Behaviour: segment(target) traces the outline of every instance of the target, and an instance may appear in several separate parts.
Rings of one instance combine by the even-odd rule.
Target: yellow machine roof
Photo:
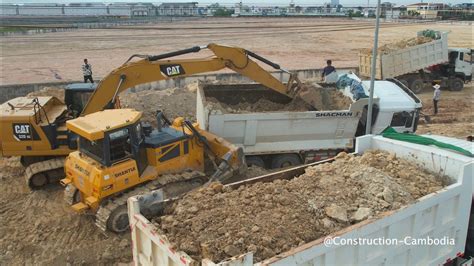
[[[77,134],[90,140],[96,140],[104,138],[104,132],[111,131],[115,129],[121,128],[128,125],[133,124],[141,118],[142,112],[137,111],[133,109],[112,109],[93,113],[88,115],[67,121],[67,128]]]

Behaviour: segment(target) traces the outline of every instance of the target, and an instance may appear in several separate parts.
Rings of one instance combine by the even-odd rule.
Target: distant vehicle
[[[472,80],[473,66],[473,49],[463,48],[448,48],[447,32],[434,31],[439,38],[427,43],[420,44],[396,51],[392,51],[387,54],[377,55],[376,78],[381,80],[391,78],[395,78],[416,93],[421,92],[425,85],[434,81],[438,81],[442,88],[454,91],[459,91],[463,89],[465,83]],[[371,66],[372,54],[359,53],[359,72],[361,76],[370,77],[371,73]],[[417,36],[423,36],[422,30]]]

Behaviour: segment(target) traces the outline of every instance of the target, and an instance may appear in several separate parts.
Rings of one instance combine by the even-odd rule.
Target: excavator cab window
[[[76,84],[71,84],[66,87],[65,92],[65,97],[64,101],[68,109],[72,112],[74,117],[77,117],[81,113],[95,89],[97,86],[97,84],[85,83],[74,83]]]

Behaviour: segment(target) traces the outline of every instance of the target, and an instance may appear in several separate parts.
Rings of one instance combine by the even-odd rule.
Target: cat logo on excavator
[[[169,77],[185,74],[185,72],[183,68],[180,64],[175,64],[177,65],[160,65],[160,69],[163,74]]]

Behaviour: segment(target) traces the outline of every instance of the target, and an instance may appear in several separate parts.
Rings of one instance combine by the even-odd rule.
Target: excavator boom
[[[217,71],[228,68],[289,97],[294,97],[299,86],[299,81],[289,72],[280,68],[280,66],[256,54],[241,48],[231,47],[214,44],[210,44],[205,47],[195,47],[187,49],[155,56],[133,55],[125,64],[108,74],[100,83],[82,112],[81,116],[103,110],[111,101],[114,102],[118,94],[123,91],[138,85],[151,82],[209,72]],[[275,68],[290,74],[290,81],[287,86],[274,77],[249,57],[252,57]],[[198,52],[203,49],[210,49],[215,55],[211,57],[198,59],[185,59],[169,60],[168,58],[185,54]],[[142,57],[143,59],[137,61],[129,62],[134,57]]]

